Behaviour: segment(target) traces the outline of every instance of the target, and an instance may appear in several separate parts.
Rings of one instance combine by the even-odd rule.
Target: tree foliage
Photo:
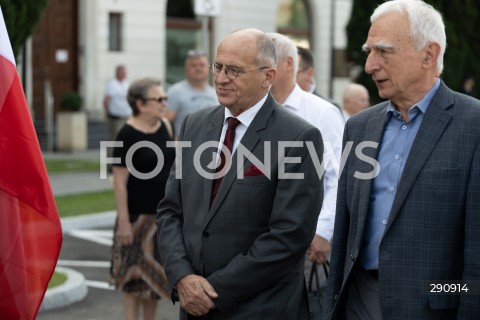
[[[466,75],[473,75],[477,81],[477,88],[480,84],[480,41],[478,41],[478,26],[480,26],[480,0],[460,0],[456,1],[446,0],[427,0],[425,1],[442,13],[446,29],[447,41],[447,47],[444,59],[444,70],[441,77],[449,87],[455,90],[459,90],[463,84],[463,80]],[[356,65],[364,66],[366,58],[366,56],[361,49],[366,40],[370,26],[370,16],[376,7],[384,1],[378,0],[353,0],[353,6],[351,18],[347,26],[347,36],[348,40],[347,53],[349,60]],[[370,95],[373,102],[380,101],[376,87],[370,76],[365,73],[363,70],[355,81],[364,85],[369,89]]]
[[[29,36],[31,35],[36,24],[39,20],[47,3],[47,0],[0,0],[0,5],[2,10],[14,55],[17,56],[20,50]]]

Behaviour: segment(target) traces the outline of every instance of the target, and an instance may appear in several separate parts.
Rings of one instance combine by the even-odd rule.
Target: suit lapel
[[[269,93],[268,98],[260,109],[245,133],[240,143],[248,150],[251,152],[255,147],[260,139],[258,132],[266,127],[268,120],[274,108],[274,104],[273,99]],[[220,206],[237,177],[240,172],[237,172],[237,151],[232,156],[231,166],[230,169],[223,178],[219,190],[210,210],[207,218],[205,222],[205,226],[209,222],[218,210]],[[244,165],[241,165],[239,170],[244,170]],[[211,193],[211,187],[213,182],[210,182],[210,195]]]
[[[363,149],[363,154],[371,158],[377,159],[386,122],[386,116],[387,102],[381,108],[379,112],[369,120],[366,128],[364,137],[358,142],[375,142],[379,145],[375,148],[367,148]],[[370,195],[373,179],[367,179],[360,183],[363,185],[360,189],[358,205],[358,220],[360,231],[356,234],[362,235],[368,211],[370,200]],[[357,171],[365,173],[372,171],[372,166],[366,162],[361,162],[362,164]]]
[[[399,212],[419,174],[439,140],[451,118],[451,114],[446,109],[453,104],[453,100],[448,91],[449,89],[442,83],[428,108],[418,132],[415,138],[401,177],[386,228],[385,233],[386,233]]]
[[[219,141],[224,121],[225,116],[224,109],[226,107],[221,106],[212,118],[206,129],[206,142],[215,141]],[[210,201],[212,192],[213,184],[213,174],[212,172],[209,178],[204,179],[204,197],[203,206],[204,204],[203,212],[210,212]],[[202,152],[200,160],[201,167],[206,169],[212,160],[212,152]]]

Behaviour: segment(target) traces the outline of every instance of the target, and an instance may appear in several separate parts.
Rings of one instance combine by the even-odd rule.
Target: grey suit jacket
[[[379,267],[380,304],[384,320],[473,319],[480,319],[480,295],[445,295],[430,293],[431,288],[429,284],[441,281],[463,280],[471,284],[480,280],[480,102],[450,90],[442,83],[428,109],[415,139],[399,183],[384,235],[380,244]],[[350,279],[357,267],[370,199],[372,180],[362,180],[354,177],[355,172],[368,172],[372,170],[371,164],[356,157],[352,151],[343,170],[340,180],[330,268],[323,319],[343,319],[344,303]],[[387,103],[382,103],[351,118],[347,123],[344,134],[344,142],[353,141],[353,151],[361,141],[381,142],[385,124]],[[365,148],[362,153],[376,160],[379,148]]]
[[[285,110],[269,95],[241,140],[241,144],[263,163],[268,153],[271,160],[271,178],[261,175],[237,178],[237,156],[233,154],[232,167],[224,177],[215,200],[210,209],[210,200],[213,182],[199,173],[192,164],[197,149],[206,141],[218,141],[224,120],[224,107],[220,106],[189,114],[182,127],[179,141],[191,141],[191,147],[182,149],[182,179],[175,179],[175,173],[180,167],[173,167],[167,184],[165,197],[159,204],[157,217],[159,250],[171,290],[179,279],[189,274],[196,274],[207,278],[220,296],[214,300],[217,309],[210,312],[211,319],[309,319],[308,305],[303,273],[304,255],[315,233],[316,222],[323,200],[323,182],[315,170],[314,159],[322,163],[323,147],[320,132],[305,121]],[[280,178],[278,173],[285,159],[279,159],[279,154],[299,158],[300,162],[287,160],[285,172],[304,174],[304,179],[290,180]],[[285,152],[279,151],[278,141],[297,141],[303,146],[287,148]],[[204,170],[212,160],[212,152],[206,151],[198,158]],[[238,170],[246,171],[251,165],[251,161],[242,159]],[[311,157],[304,141],[312,141],[314,148]],[[187,314],[181,310],[181,319],[187,319]]]

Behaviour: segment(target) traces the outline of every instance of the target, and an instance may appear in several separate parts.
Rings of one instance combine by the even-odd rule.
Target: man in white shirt
[[[103,103],[109,123],[109,131],[110,135],[109,139],[112,141],[115,140],[117,134],[120,129],[125,123],[132,113],[132,109],[128,103],[127,98],[126,98],[129,85],[128,81],[126,79],[126,74],[127,72],[125,66],[121,65],[116,67],[116,75],[114,79],[110,80],[107,84]]]
[[[296,45],[288,37],[275,33],[268,33],[275,44],[278,58],[277,73],[271,91],[275,99],[288,110],[309,122],[320,130],[325,147],[324,160],[324,199],[317,225],[316,234],[312,242],[307,256],[309,261],[320,264],[328,260],[330,249],[330,241],[333,235],[338,179],[338,171],[341,153],[344,124],[342,117],[339,111],[334,105],[323,99],[308,92],[302,90],[296,82],[296,76],[298,68],[298,57]]]

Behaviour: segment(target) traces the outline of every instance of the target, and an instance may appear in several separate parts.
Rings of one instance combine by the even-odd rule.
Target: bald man
[[[352,116],[369,107],[370,106],[369,95],[368,90],[362,85],[354,83],[350,83],[345,89],[343,95],[343,110],[344,116],[347,120],[351,116]]]
[[[166,194],[159,206],[157,219],[159,252],[164,266],[173,300],[179,299],[181,308],[180,319],[229,320],[259,319],[266,320],[289,319],[309,319],[308,297],[303,275],[305,254],[315,234],[315,229],[323,198],[323,178],[317,174],[314,158],[323,161],[323,146],[321,132],[312,125],[294,115],[277,103],[269,91],[277,73],[277,56],[274,43],[264,32],[254,29],[241,29],[226,36],[217,48],[217,54],[211,69],[220,105],[191,113],[186,118],[180,130],[179,141],[191,141],[192,148],[182,149],[182,159],[171,172],[167,185]],[[217,145],[224,140],[224,149],[233,151],[218,157],[221,172],[198,171],[194,159],[206,141]],[[212,158],[203,153],[199,160],[201,169],[208,168]],[[264,159],[270,155],[268,168],[252,162],[253,158]],[[282,178],[283,169],[302,177],[302,179]],[[284,149],[283,142],[295,142],[295,147]],[[183,172],[182,179],[175,178],[177,168]],[[291,161],[285,165],[284,155],[301,162]],[[309,144],[313,145],[315,154],[311,155]],[[253,155],[247,158],[241,153]]]

